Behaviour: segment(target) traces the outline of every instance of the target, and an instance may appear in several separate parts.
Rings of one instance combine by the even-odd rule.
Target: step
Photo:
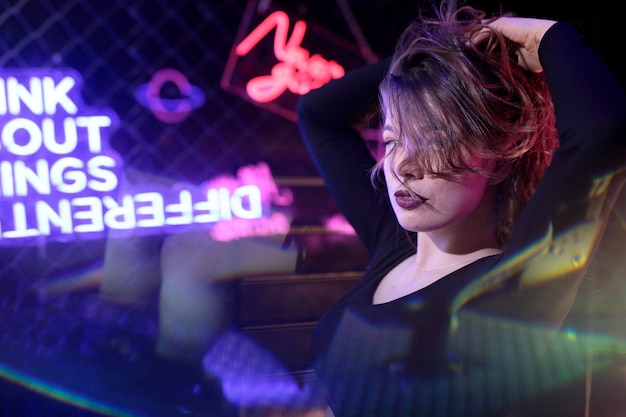
[[[297,373],[309,371],[311,367],[309,349],[312,332],[317,322],[327,309],[346,293],[351,286],[361,277],[362,271],[345,272],[258,276],[241,277],[238,290],[239,304],[238,322],[240,331],[271,353],[285,365],[287,372]]]
[[[303,274],[294,274],[259,276],[245,276],[240,279],[237,292],[239,309],[238,320],[241,326],[297,323],[302,322],[317,321],[327,309],[339,299],[358,279],[362,275],[362,271]]]

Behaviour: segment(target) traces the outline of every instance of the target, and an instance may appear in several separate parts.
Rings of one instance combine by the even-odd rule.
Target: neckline
[[[459,273],[469,267],[496,257],[500,257],[504,252],[499,252],[477,258],[466,264],[446,274],[439,279],[417,290],[397,298],[381,303],[373,303],[373,297],[376,290],[382,279],[377,281],[372,287],[369,298],[371,306],[376,307],[388,306],[405,301],[410,298],[435,290],[446,282],[450,280],[450,277]],[[407,259],[406,258],[395,264],[392,268],[387,271],[387,273],[401,262]],[[459,288],[467,284],[466,279],[464,282],[459,284]]]
[[[497,255],[502,253],[502,251],[497,249],[489,249],[485,248],[487,249],[482,249],[476,252],[486,252],[486,254],[482,254],[478,256],[445,265],[428,267],[423,267],[417,264],[416,261],[415,267],[419,270],[423,272],[439,271],[451,268],[458,266],[463,266],[468,265],[474,262],[487,257]]]

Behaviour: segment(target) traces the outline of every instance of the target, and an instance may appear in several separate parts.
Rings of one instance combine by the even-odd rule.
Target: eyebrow
[[[394,133],[393,127],[389,125],[385,125],[383,128],[383,133],[386,132]]]

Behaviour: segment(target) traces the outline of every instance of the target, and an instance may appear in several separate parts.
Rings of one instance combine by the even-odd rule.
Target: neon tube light
[[[288,15],[281,11],[276,11],[271,14],[244,39],[237,46],[235,50],[239,56],[245,56],[267,35],[275,28],[274,47],[274,54],[279,62],[273,66],[270,75],[261,75],[249,80],[246,86],[246,92],[252,100],[262,103],[266,103],[275,100],[287,90],[298,95],[302,95],[325,84],[333,79],[341,78],[345,73],[344,68],[336,62],[327,60],[318,54],[310,55],[309,51],[301,47],[307,28],[305,21],[296,21],[290,39],[286,39],[290,24]]]
[[[236,177],[223,176],[200,185],[177,183],[165,188],[148,183],[122,190],[123,166],[119,154],[110,147],[109,137],[119,124],[117,114],[109,108],[90,108],[81,101],[79,87],[83,81],[76,71],[69,69],[1,69],[0,75],[0,244],[23,244],[25,239],[38,242],[40,237],[57,240],[74,240],[78,237],[94,238],[104,237],[106,233],[122,234],[138,229],[143,233],[159,233],[189,226],[213,227],[222,222],[218,236],[223,239],[254,233],[253,222],[242,232],[242,224],[257,221],[275,223],[284,226],[284,220],[269,216],[271,205],[290,205],[293,197],[288,190],[279,190],[266,164],[242,167]],[[228,232],[228,222],[236,222],[238,232]],[[259,234],[275,226],[259,228]]]

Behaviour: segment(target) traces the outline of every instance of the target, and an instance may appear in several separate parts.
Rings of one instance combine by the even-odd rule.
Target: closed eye
[[[399,141],[395,139],[384,139],[385,154],[386,153],[390,153],[399,143]]]
[[[385,126],[382,137],[385,149],[385,152],[388,153],[394,149],[395,147],[399,142],[396,138],[395,134],[393,132],[391,127],[387,126]]]

